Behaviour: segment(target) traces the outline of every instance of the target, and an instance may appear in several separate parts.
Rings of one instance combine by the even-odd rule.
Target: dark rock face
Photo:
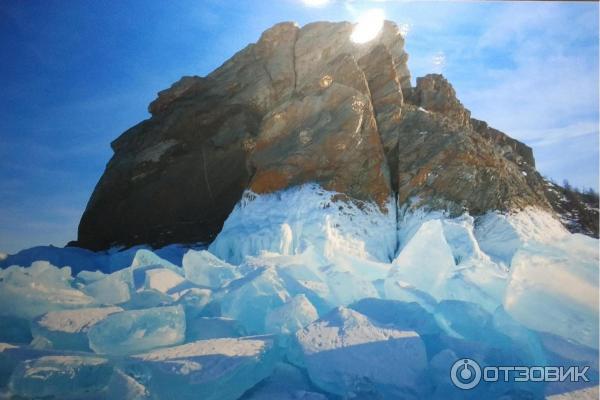
[[[339,191],[352,199],[376,202],[383,210],[390,196],[397,196],[400,206],[425,206],[459,212],[466,209],[475,214],[492,209],[505,210],[533,205],[551,210],[542,179],[536,171],[531,148],[473,118],[458,100],[453,88],[440,74],[418,78],[416,87],[411,87],[404,42],[396,25],[388,21],[376,39],[362,45],[350,42],[353,24],[318,22],[300,28],[292,23],[280,23],[263,33],[259,41],[246,47],[207,77],[185,77],[160,94],[148,107],[152,117],[125,132],[112,143],[114,153],[91,198],[80,223],[77,245],[97,250],[116,245],[186,243],[212,240],[246,188],[262,194],[309,182],[316,182],[329,190]]]
[[[261,117],[251,108],[227,103],[223,99],[211,96],[197,104],[195,99],[205,97],[199,89],[206,83],[199,79],[191,92],[198,90],[197,96],[187,93],[190,98],[180,98],[176,107],[171,107],[127,131],[112,144],[115,154],[109,163],[89,202],[80,224],[78,245],[94,249],[102,249],[114,244],[152,243],[156,245],[175,242],[209,241],[221,227],[223,222],[247,186],[251,175],[247,162],[248,156],[243,144],[257,134]]]

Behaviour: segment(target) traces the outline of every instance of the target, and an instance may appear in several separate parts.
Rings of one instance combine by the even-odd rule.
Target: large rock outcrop
[[[485,122],[471,119],[469,110],[465,109],[456,96],[453,88],[442,75],[433,74],[417,79],[417,86],[408,90],[399,125],[398,148],[398,200],[400,204],[446,209],[453,213],[468,211],[472,214],[480,214],[489,210],[506,210],[522,208],[533,205],[549,210],[550,206],[544,194],[544,179],[536,172],[531,148],[488,126]]]
[[[420,206],[478,213],[492,209],[505,210],[534,205],[550,210],[542,178],[536,173],[531,148],[470,117],[470,112],[463,107],[450,84],[440,74],[418,78],[416,87],[411,87],[404,42],[397,25],[388,21],[375,39],[360,45],[349,40],[354,24],[319,22],[300,27],[293,23],[279,23],[263,33],[258,42],[248,46],[206,77],[188,76],[161,92],[148,108],[152,116],[124,133],[112,143],[114,153],[91,198],[80,222],[77,245],[97,250],[116,245],[184,243],[212,240],[246,188],[258,193],[267,193],[312,181],[345,195],[346,199],[375,202],[384,211],[391,196],[397,196],[399,205]]]

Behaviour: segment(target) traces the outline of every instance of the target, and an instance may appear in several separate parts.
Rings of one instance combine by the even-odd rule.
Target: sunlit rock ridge
[[[536,170],[532,148],[473,118],[459,101],[450,83],[441,75],[432,74],[416,79],[416,87],[412,86],[404,40],[397,25],[387,20],[375,38],[364,43],[352,42],[353,23],[315,22],[302,27],[290,22],[279,23],[263,33],[257,43],[250,44],[206,77],[187,76],[160,93],[148,108],[152,116],[124,133],[112,143],[114,154],[93,193],[81,221],[76,245],[97,250],[119,245],[212,242],[237,203],[241,205],[245,191],[250,196],[277,192],[310,183],[334,193],[333,203],[350,204],[365,209],[373,206],[389,217],[395,231],[396,215],[417,209],[440,210],[454,217],[465,212],[478,216],[493,210],[508,212],[533,206],[550,213],[565,212],[559,188],[545,181]],[[582,207],[587,218],[576,215],[564,220],[571,230],[597,236],[597,209]]]

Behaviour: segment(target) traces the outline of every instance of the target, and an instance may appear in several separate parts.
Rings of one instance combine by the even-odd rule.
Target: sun
[[[322,7],[328,4],[329,2],[329,0],[302,0],[303,4],[309,7]]]
[[[382,29],[385,17],[385,12],[381,9],[372,9],[365,12],[358,18],[357,25],[355,26],[350,38],[353,42],[358,44],[365,43],[375,38]]]

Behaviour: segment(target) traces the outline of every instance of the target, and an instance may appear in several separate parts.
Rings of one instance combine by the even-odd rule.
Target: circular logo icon
[[[452,366],[450,374],[453,384],[460,389],[467,390],[471,389],[478,385],[481,379],[481,369],[478,363],[472,359],[465,358],[456,361]]]

